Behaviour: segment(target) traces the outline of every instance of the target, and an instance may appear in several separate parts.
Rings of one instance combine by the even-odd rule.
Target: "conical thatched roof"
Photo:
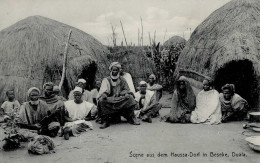
[[[172,46],[173,44],[175,46],[181,43],[186,43],[186,40],[183,38],[179,36],[174,36],[168,39],[168,40],[164,42],[163,46],[168,47]]]
[[[180,56],[178,61],[176,75],[181,68],[185,70],[191,70],[201,74],[210,76],[219,81],[223,84],[225,79],[221,79],[222,76],[217,74],[224,74],[228,72],[233,65],[237,64],[243,66],[249,63],[252,65],[254,77],[257,81],[252,80],[252,84],[260,82],[260,56],[259,52],[260,46],[260,0],[233,0],[215,11],[207,18],[195,29]],[[245,88],[240,92],[246,92],[245,95],[249,96],[248,101],[255,96],[259,96],[254,101],[256,106],[260,106],[259,102],[260,98],[259,93],[254,89],[260,88],[260,87],[255,85],[251,89],[249,85],[244,85],[240,83],[240,86]],[[232,82],[239,83],[243,78],[238,76],[237,80]],[[243,70],[243,67],[236,66],[241,70],[245,72],[249,70]],[[225,78],[229,78],[227,74]],[[249,92],[245,89],[251,90]],[[249,75],[245,73],[243,75]]]
[[[60,80],[62,68],[64,50],[68,35],[69,30],[72,30],[68,52],[68,69],[66,77],[66,82],[67,86],[71,87],[85,68],[86,70],[91,63],[95,67],[100,65],[104,67],[98,67],[98,76],[102,76],[107,73],[106,61],[107,61],[103,51],[107,51],[105,46],[103,46],[100,42],[90,35],[80,30],[65,24],[40,16],[33,16],[22,20],[5,29],[0,32],[0,97],[2,102],[6,90],[9,89],[15,88],[19,100],[24,100],[27,90],[31,86],[36,86],[40,88],[45,81],[51,80],[58,84]],[[104,64],[98,64],[104,62]],[[77,59],[79,57],[82,59]]]
[[[230,61],[235,60],[247,59],[252,61],[256,74],[260,75],[260,63],[259,65],[260,56],[258,50],[260,47],[259,41],[260,33],[260,0],[233,0],[214,12],[195,29],[182,53],[179,58],[178,64],[178,68],[192,69],[205,75],[214,76],[216,71],[221,67]]]

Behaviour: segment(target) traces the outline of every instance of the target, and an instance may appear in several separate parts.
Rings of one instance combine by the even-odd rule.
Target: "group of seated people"
[[[96,122],[101,124],[100,129],[108,128],[114,122],[121,122],[121,115],[131,124],[136,125],[140,125],[139,119],[145,122],[152,123],[152,118],[158,116],[162,106],[159,101],[162,96],[162,86],[155,83],[156,79],[154,74],[150,74],[148,82],[144,81],[139,81],[138,91],[136,91],[130,74],[125,72],[123,68],[119,62],[112,62],[109,68],[111,74],[101,81],[97,79],[95,88],[90,91],[86,90],[86,80],[79,79],[75,88],[69,93],[68,100],[61,96],[59,87],[50,82],[43,84],[43,94],[38,88],[33,87],[28,90],[28,101],[23,103],[20,107],[19,101],[15,100],[14,90],[11,90],[6,93],[8,100],[2,104],[0,114],[7,120],[14,118],[15,123],[19,128],[24,129],[22,133],[27,137],[36,133],[53,137],[59,135],[68,140],[70,136],[78,136],[82,132],[93,129],[92,123],[89,121],[96,119]],[[222,93],[219,94],[213,87],[213,81],[209,78],[205,78],[203,82],[203,90],[196,96],[191,85],[186,77],[181,76],[177,81],[176,88],[172,97],[172,103],[170,113],[162,117],[162,120],[174,123],[192,123],[217,124],[231,120],[245,118],[248,107],[247,101],[235,93],[235,88],[233,84],[227,84],[222,87]]]
[[[224,122],[236,120],[242,120],[246,119],[247,113],[249,106],[246,100],[242,98],[242,97],[235,93],[235,88],[234,84],[225,84],[221,89],[222,93],[219,94],[213,87],[213,80],[207,76],[203,81],[203,90],[199,92],[197,96],[195,94],[191,85],[189,81],[186,77],[182,76],[177,80],[176,89],[173,94],[172,101],[172,105],[169,113],[161,119],[167,122],[178,123],[189,123],[218,124]]]
[[[82,79],[79,79],[74,89],[69,93],[68,100],[62,96],[59,87],[54,85],[52,82],[48,82],[43,85],[42,94],[39,88],[35,87],[30,88],[27,93],[28,101],[20,105],[18,101],[15,98],[15,94],[13,90],[9,90],[6,94],[8,100],[2,104],[0,112],[0,122],[2,118],[6,122],[13,119],[22,135],[29,138],[35,136],[35,134],[46,135],[52,137],[58,136],[63,136],[67,141],[71,135],[77,136],[82,132],[93,128],[92,123],[89,121],[96,119],[96,122],[101,123],[100,129],[106,128],[117,119],[120,121],[122,115],[130,124],[137,125],[141,124],[137,118],[138,116],[144,121],[151,123],[152,121],[152,117],[158,116],[161,105],[157,102],[162,95],[162,86],[155,83],[156,79],[153,73],[149,78],[149,82],[141,81],[140,84],[140,91],[136,91],[130,74],[123,71],[123,67],[118,62],[114,62],[109,66],[110,75],[101,81],[97,79],[95,88],[90,91],[86,90],[86,80]]]

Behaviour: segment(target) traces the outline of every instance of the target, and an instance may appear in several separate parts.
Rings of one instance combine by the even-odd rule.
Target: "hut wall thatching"
[[[216,87],[219,91],[222,85],[228,83],[234,83],[236,86],[236,92],[248,100],[251,107],[260,108],[260,96],[259,92],[260,84],[260,57],[259,53],[260,45],[260,0],[232,0],[232,1],[223,6],[215,11],[196,28],[192,34],[178,61],[177,69],[193,70],[204,75],[210,76],[214,78]],[[176,70],[176,75],[179,73]]]
[[[20,102],[24,101],[29,87],[34,86],[41,88],[43,83],[47,81],[52,81],[57,84],[60,82],[62,70],[63,56],[64,50],[68,35],[70,28],[72,32],[68,49],[68,69],[65,80],[64,88],[66,93],[74,87],[75,82],[80,75],[84,78],[87,79],[90,85],[93,83],[96,71],[98,77],[104,76],[107,72],[107,60],[104,52],[108,49],[92,36],[80,30],[65,24],[40,16],[33,16],[22,20],[7,28],[1,31],[0,32],[0,103],[5,99],[5,91],[9,89],[15,89],[16,96]],[[92,74],[84,72],[91,69]]]

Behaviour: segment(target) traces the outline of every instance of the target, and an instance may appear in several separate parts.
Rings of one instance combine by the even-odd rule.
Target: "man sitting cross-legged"
[[[100,97],[99,98],[98,106],[103,124],[100,128],[103,129],[109,126],[109,125],[111,121],[114,117],[123,116],[132,124],[137,125],[141,124],[136,120],[136,119],[134,115],[134,109],[136,106],[136,102],[131,94],[130,90],[127,83],[124,78],[120,76],[120,71],[121,67],[120,63],[116,62],[112,62],[109,68],[110,72],[111,71],[109,77],[103,79],[99,93]]]
[[[59,129],[59,123],[55,122],[55,118],[53,115],[55,114],[49,114],[48,115],[49,111],[48,105],[44,102],[45,101],[39,100],[40,91],[37,87],[33,87],[28,90],[28,93],[29,101],[22,104],[18,118],[17,117],[17,122],[20,127],[32,130],[38,130],[39,135],[40,134],[47,135],[52,137],[56,136],[57,133]]]
[[[147,84],[144,80],[139,83],[139,87],[140,91],[136,92],[135,95],[135,99],[138,103],[138,109],[139,110],[135,111],[137,117],[143,118],[141,119],[144,121],[148,121],[146,122],[152,123],[152,117],[156,115],[162,107],[162,105],[156,100],[156,96],[154,92],[154,91],[147,90]]]
[[[74,94],[74,100],[70,100],[65,102],[65,118],[68,122],[65,123],[64,130],[64,137],[67,141],[68,140],[70,135],[77,136],[82,132],[87,130],[88,129],[93,129],[91,122],[85,121],[85,120],[89,114],[93,114],[91,113],[96,112],[96,106],[93,104],[86,101],[82,99],[83,91],[84,90],[80,87],[75,87],[73,94]]]

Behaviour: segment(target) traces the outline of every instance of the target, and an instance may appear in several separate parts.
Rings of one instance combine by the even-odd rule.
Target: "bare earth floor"
[[[139,126],[131,125],[127,123],[115,124],[104,130],[99,129],[99,124],[94,123],[94,130],[84,133],[79,137],[71,137],[69,141],[66,141],[62,138],[54,138],[56,145],[56,153],[52,154],[48,154],[40,156],[28,154],[26,146],[28,145],[24,143],[22,148],[14,151],[8,152],[0,151],[0,163],[8,162],[17,163],[25,162],[29,163],[34,162],[59,162],[74,163],[85,162],[90,163],[99,162],[103,163],[107,162],[111,163],[144,162],[219,162],[260,162],[260,154],[250,149],[245,140],[246,136],[259,135],[260,134],[249,130],[244,130],[242,126],[244,122],[234,122],[212,126],[197,124],[172,124],[159,121],[159,118],[155,118],[152,124],[143,123]],[[164,115],[170,111],[167,107],[161,110],[160,114]],[[232,152],[237,154],[235,157]],[[239,156],[238,154],[244,155]]]

